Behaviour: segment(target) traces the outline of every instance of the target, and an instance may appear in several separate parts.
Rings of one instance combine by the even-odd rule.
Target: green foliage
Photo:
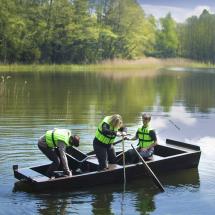
[[[53,63],[62,64],[81,63],[85,64],[92,63],[96,63],[108,59],[120,58],[127,59],[132,59],[146,55],[165,58],[179,56],[202,61],[206,63],[214,63],[215,61],[215,22],[215,15],[210,13],[206,10],[202,13],[200,17],[192,17],[187,19],[186,23],[177,25],[169,13],[166,17],[160,19],[158,24],[153,16],[146,16],[143,10],[136,0],[29,0],[0,0],[0,62],[5,64],[8,63]]]
[[[178,36],[176,30],[176,24],[174,20],[172,18],[170,13],[168,14],[167,14],[165,18],[161,18],[160,21],[160,27],[157,31],[157,34],[155,47],[156,53],[155,51],[155,56],[162,57],[175,57],[177,54],[178,44],[179,46]]]
[[[38,1],[32,0],[0,0],[1,7],[0,10],[0,61],[6,63],[13,63],[15,62],[24,63],[92,63],[107,59],[120,58],[133,58],[144,55],[148,50],[152,49],[155,36],[155,26],[152,21],[152,17],[148,18],[144,15],[144,12],[136,0],[75,0],[71,1],[67,0],[42,0]]]
[[[107,0],[105,5],[109,6],[103,10],[107,13],[104,15],[103,22],[109,25],[113,32],[118,36],[114,42],[115,50],[114,57],[125,58],[133,58],[138,56],[142,56],[146,50],[148,48],[146,44],[150,44],[153,40],[154,34],[151,38],[151,36],[154,32],[153,24],[150,19],[146,18],[142,9],[135,1],[129,0],[111,0],[107,5]]]
[[[215,15],[210,13],[206,10],[205,9],[199,17],[194,16],[190,18],[187,19],[185,23],[180,26],[180,30],[179,35],[181,47],[181,55],[189,58],[201,61],[207,63],[215,63],[215,27],[214,29],[215,23]]]

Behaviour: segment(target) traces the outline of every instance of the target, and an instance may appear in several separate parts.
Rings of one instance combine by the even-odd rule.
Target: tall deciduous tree
[[[147,45],[153,41],[154,37],[154,26],[150,19],[146,17],[143,10],[138,3],[134,0],[109,0],[109,2],[106,1],[103,17],[103,23],[111,27],[111,29],[117,36],[116,40],[114,41],[115,53],[114,52],[115,57],[132,58],[137,56],[144,55],[144,51],[146,51]]]
[[[156,54],[154,55],[161,57],[174,57],[177,55],[177,51],[179,43],[178,37],[176,29],[176,23],[172,18],[170,13],[169,12],[166,16],[166,17],[160,19],[160,25],[157,32],[156,44],[155,48],[156,50]]]
[[[215,63],[215,30],[213,26],[215,26],[215,15],[210,13],[206,10],[205,9],[199,17],[194,16],[187,19],[185,23],[181,25],[180,36],[180,42],[182,49],[182,56],[193,59],[205,62],[208,62]]]

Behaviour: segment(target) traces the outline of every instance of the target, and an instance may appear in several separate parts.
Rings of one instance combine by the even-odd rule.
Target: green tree
[[[98,21],[104,26],[109,27],[109,32],[112,31],[114,35],[113,37],[108,37],[109,47],[106,51],[110,53],[112,58],[116,57],[121,58],[132,58],[144,55],[147,50],[150,49],[153,43],[155,32],[154,33],[155,27],[151,17],[146,17],[143,10],[138,3],[134,0],[103,0],[97,7],[97,13]],[[104,54],[104,56],[108,56],[108,54]],[[104,47],[107,48],[107,45]]]
[[[215,30],[213,27],[215,24],[215,15],[210,13],[206,10],[205,9],[199,17],[194,16],[189,18],[188,18],[184,24],[182,24],[180,34],[179,33],[180,43],[182,48],[181,52],[183,57],[185,57],[205,62],[209,62],[214,63],[215,61]]]
[[[177,53],[179,42],[178,37],[176,29],[176,23],[172,18],[170,13],[169,12],[166,16],[166,17],[160,19],[160,26],[157,31],[157,35],[155,47],[156,50],[155,55],[159,57],[174,57],[178,54]]]

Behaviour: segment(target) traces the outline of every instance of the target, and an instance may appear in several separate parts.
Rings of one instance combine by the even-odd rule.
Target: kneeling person
[[[46,155],[46,157],[53,161],[51,165],[49,167],[47,171],[47,175],[50,177],[54,177],[54,171],[57,171],[59,168],[61,163],[62,163],[65,175],[72,176],[72,172],[70,170],[68,165],[68,161],[65,153],[66,151],[66,147],[73,146],[79,147],[79,140],[80,140],[79,136],[75,135],[72,136],[71,131],[67,129],[55,129],[53,130],[49,130],[41,137],[40,138],[38,142],[38,147],[41,151],[42,153]]]

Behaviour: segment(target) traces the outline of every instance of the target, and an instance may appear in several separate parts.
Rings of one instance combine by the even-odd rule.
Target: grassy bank
[[[44,65],[38,64],[26,65],[16,64],[4,65],[0,65],[0,72],[11,72],[15,71],[22,72],[42,72],[53,71],[72,72],[87,71],[91,72],[96,71],[94,72],[105,71],[128,71],[130,70],[135,71],[139,71],[151,69],[155,70],[164,68],[169,67],[180,67],[203,68],[215,68],[215,65],[209,64],[200,63],[198,62],[185,59],[175,58],[177,59],[166,59],[146,58],[134,60],[118,60],[120,59],[109,61],[105,61],[98,64],[84,64],[80,65],[70,64],[72,65],[66,64],[58,65],[54,64],[50,65],[42,64]]]

